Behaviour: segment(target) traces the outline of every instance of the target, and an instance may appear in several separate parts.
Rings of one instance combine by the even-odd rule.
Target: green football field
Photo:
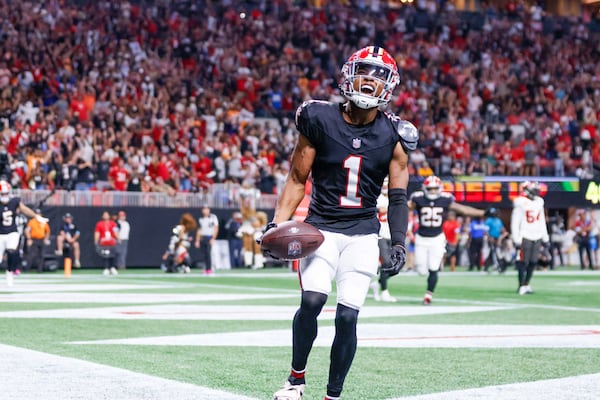
[[[217,271],[215,276],[205,277],[195,270],[190,274],[165,274],[157,270],[128,269],[117,276],[102,276],[99,270],[77,270],[67,279],[60,272],[17,276],[13,288],[0,281],[0,356],[3,361],[1,399],[154,399],[269,400],[288,375],[291,349],[291,320],[299,301],[299,289],[295,273],[281,267],[254,271]],[[518,296],[514,270],[504,275],[485,275],[464,271],[442,272],[432,306],[420,305],[427,279],[408,272],[391,279],[390,292],[399,299],[397,303],[374,302],[371,293],[359,317],[359,347],[342,396],[343,400],[433,399],[600,399],[600,273],[569,268],[535,274],[532,284],[534,295]],[[305,400],[322,400],[325,393],[336,296],[332,296],[320,317],[318,338],[309,358]]]

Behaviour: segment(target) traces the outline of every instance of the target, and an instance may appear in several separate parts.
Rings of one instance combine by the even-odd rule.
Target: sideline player
[[[306,222],[320,229],[324,236],[324,242],[314,254],[300,263],[299,275],[302,289],[300,306],[293,319],[293,338],[291,371],[283,387],[273,395],[275,400],[300,400],[305,390],[305,376],[308,358],[317,334],[317,319],[332,289],[332,280],[336,281],[337,301],[335,320],[335,336],[331,348],[326,400],[339,399],[357,347],[356,327],[359,311],[363,305],[368,292],[371,279],[377,274],[379,250],[377,242],[379,227],[376,204],[385,177],[389,174],[389,205],[388,214],[392,240],[392,264],[388,273],[395,275],[403,268],[406,259],[405,240],[408,218],[407,197],[408,173],[408,152],[416,148],[419,134],[414,126],[392,114],[377,109],[388,104],[399,81],[397,65],[391,55],[381,47],[370,46],[353,53],[342,68],[340,88],[347,101],[342,104],[320,101],[307,101],[297,109],[295,123],[300,133],[292,157],[290,171],[277,203],[273,219],[265,231],[291,218],[304,196],[307,177],[312,173],[312,197]]]
[[[415,239],[415,267],[418,273],[423,276],[428,273],[427,290],[423,300],[424,305],[431,304],[434,292],[438,279],[438,273],[442,265],[446,247],[446,239],[443,229],[443,223],[449,210],[468,216],[477,217],[483,217],[485,211],[455,202],[455,198],[452,194],[442,191],[442,183],[439,177],[433,175],[426,178],[422,186],[422,191],[417,191],[412,194],[408,203],[409,208],[417,211],[419,224]]]
[[[511,216],[511,230],[512,238],[517,250],[516,266],[518,271],[519,286],[518,293],[520,295],[530,294],[534,292],[529,284],[533,275],[533,272],[538,260],[542,243],[548,244],[549,240],[549,234],[547,228],[544,207],[544,201],[540,194],[540,186],[538,182],[525,181],[521,186],[521,194],[513,200],[513,210]]]
[[[0,205],[2,208],[2,216],[0,224],[0,258],[3,258],[5,253],[7,257],[6,282],[8,286],[12,286],[14,281],[13,273],[18,267],[19,259],[18,248],[20,237],[16,222],[16,217],[19,212],[30,218],[35,218],[43,223],[47,223],[48,219],[36,213],[30,208],[23,203],[19,197],[11,195],[12,188],[8,181],[3,178],[0,182]]]

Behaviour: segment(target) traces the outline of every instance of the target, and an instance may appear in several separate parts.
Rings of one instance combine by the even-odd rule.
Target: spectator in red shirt
[[[456,218],[456,214],[452,211],[450,211],[447,216],[447,218],[442,227],[446,238],[446,260],[445,265],[449,260],[450,267],[450,271],[455,272],[456,262],[460,251],[459,246],[459,240],[460,236],[461,226],[460,222]]]
[[[123,158],[119,158],[116,165],[111,168],[108,175],[110,185],[112,190],[119,191],[126,191],[127,189],[130,177],[130,172],[125,168],[125,164]]]
[[[200,151],[197,155],[198,159],[197,160],[193,165],[193,169],[197,172],[203,175],[207,175],[213,171],[213,167],[212,162],[210,158],[206,157],[204,151]]]
[[[148,174],[152,179],[155,183],[159,176],[163,182],[169,182],[170,178],[170,174],[169,170],[167,166],[159,156],[157,153],[153,153],[151,162],[148,166]]]
[[[97,253],[101,258],[104,269],[103,272],[104,275],[117,275],[118,272],[115,266],[115,249],[117,242],[117,232],[118,228],[116,223],[112,220],[108,211],[104,211],[102,215],[102,219],[96,224],[94,232],[94,243]]]
[[[70,109],[73,115],[77,116],[79,121],[88,121],[88,111],[86,106],[83,100],[83,96],[77,92],[74,96],[70,104]]]

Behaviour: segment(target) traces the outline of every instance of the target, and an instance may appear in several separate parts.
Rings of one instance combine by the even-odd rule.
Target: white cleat
[[[115,267],[111,267],[110,270],[110,274],[113,275],[118,275],[118,272],[116,268]]]
[[[531,287],[530,285],[526,285],[526,294],[533,294],[534,292]]]
[[[305,389],[305,384],[296,385],[292,385],[289,381],[286,381],[282,388],[275,393],[272,400],[301,400]]]
[[[14,279],[13,272],[11,271],[6,271],[6,282],[8,287],[12,287],[14,283]]]
[[[381,301],[386,302],[390,302],[394,303],[397,302],[397,299],[390,294],[388,290],[385,290],[381,292]]]
[[[103,271],[103,275],[106,276],[110,275],[110,270],[107,268],[106,267]]]
[[[525,285],[521,286],[520,285],[518,292],[519,295],[524,295],[528,293],[527,288],[527,286]]]

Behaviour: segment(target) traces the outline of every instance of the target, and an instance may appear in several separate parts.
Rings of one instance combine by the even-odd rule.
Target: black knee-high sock
[[[327,295],[319,293],[305,291],[302,295],[301,304],[294,317],[293,322],[293,343],[292,368],[297,371],[303,371],[306,366],[308,357],[317,334],[317,318],[327,300]],[[297,384],[304,383],[304,378],[299,378],[291,376],[289,379],[292,384]]]
[[[532,263],[531,263],[527,265],[526,269],[525,278],[524,283],[525,281],[525,285],[529,285],[529,283],[533,275],[534,269],[535,269],[535,265]]]
[[[526,269],[525,264],[521,261],[516,261],[516,265],[518,272],[519,285],[522,286],[526,285]]]
[[[357,340],[356,329],[358,314],[358,310],[353,309],[338,303],[336,314],[335,325],[336,331],[330,354],[330,362],[329,379],[327,387],[327,395],[333,397],[339,397],[342,390],[344,381],[352,363],[357,347]]]
[[[427,291],[433,293],[437,284],[438,278],[438,271],[429,271],[429,274],[427,282]]]
[[[18,265],[19,259],[17,252],[14,250],[9,250],[5,253],[7,253],[7,270],[13,272],[17,270],[18,269]]]
[[[387,282],[389,278],[389,274],[385,272],[381,271],[380,272],[379,282],[380,284],[381,290],[387,290]]]

